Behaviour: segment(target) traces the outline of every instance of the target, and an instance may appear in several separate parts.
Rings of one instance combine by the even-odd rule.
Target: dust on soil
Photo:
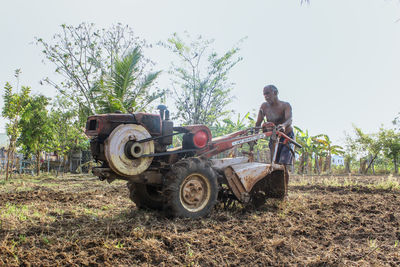
[[[20,179],[0,186],[0,266],[58,265],[125,266],[159,265],[172,266],[179,265],[202,266],[231,265],[256,266],[298,265],[319,266],[377,265],[400,266],[400,194],[398,177],[290,177],[289,198],[283,203],[271,200],[257,210],[249,210],[238,207],[225,210],[218,206],[209,217],[196,220],[184,219],[166,219],[157,212],[138,210],[129,199],[126,184],[121,181],[108,184],[90,176],[69,176],[62,178],[50,177],[38,180]]]

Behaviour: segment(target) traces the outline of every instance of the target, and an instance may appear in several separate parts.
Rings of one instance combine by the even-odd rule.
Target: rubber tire
[[[130,198],[136,205],[140,209],[163,210],[163,196],[161,192],[158,192],[157,187],[151,185],[138,183],[134,183],[128,182],[128,188],[130,192]]]
[[[211,167],[211,163],[209,161],[194,157],[195,158],[187,158],[179,161],[171,167],[171,169],[166,176],[166,182],[164,190],[165,201],[164,212],[167,217],[199,218],[207,216],[212,210],[217,202],[218,190],[218,186],[217,175]],[[187,209],[181,202],[181,185],[189,175],[194,174],[195,173],[200,174],[208,180],[209,186],[210,196],[206,205],[201,210],[193,212]]]

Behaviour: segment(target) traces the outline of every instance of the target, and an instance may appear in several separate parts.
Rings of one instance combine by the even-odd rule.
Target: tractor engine
[[[160,114],[137,113],[131,114],[113,113],[90,116],[87,121],[86,126],[86,135],[90,137],[90,147],[92,155],[95,160],[103,163],[102,169],[109,168],[118,176],[129,178],[140,174],[147,170],[152,163],[153,157],[141,157],[144,155],[149,155],[166,151],[168,146],[172,144],[173,123],[169,118],[169,113],[165,106],[159,106]],[[105,178],[111,175],[105,175]]]
[[[159,114],[140,113],[126,114],[119,112],[107,114],[94,115],[89,117],[86,124],[86,135],[91,138],[90,143],[91,154],[96,161],[102,163],[102,167],[93,169],[93,173],[101,179],[106,179],[110,180],[117,179],[148,183],[149,179],[156,183],[161,183],[163,167],[165,165],[174,163],[182,157],[190,155],[194,155],[195,151],[204,148],[211,139],[211,133],[207,126],[201,125],[197,125],[182,127],[174,127],[172,122],[169,117],[169,112],[165,105],[158,105]],[[182,134],[182,147],[167,150],[172,145],[173,135]]]

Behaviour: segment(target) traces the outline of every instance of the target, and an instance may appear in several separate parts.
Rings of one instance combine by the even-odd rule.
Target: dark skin
[[[275,124],[279,130],[287,134],[293,131],[292,122],[292,110],[291,105],[287,102],[282,101],[278,99],[278,92],[266,86],[263,90],[263,94],[266,101],[261,106],[259,111],[257,120],[256,127],[259,127],[266,117],[267,122],[271,122]],[[285,190],[287,193],[287,188],[289,181],[289,175],[287,167],[285,165]],[[271,152],[271,159],[274,154],[274,148],[269,152]]]
[[[263,91],[264,97],[266,101],[261,105],[256,123],[256,127],[260,127],[265,117],[267,122],[271,122],[277,125],[278,129],[287,134],[293,131],[292,122],[292,109],[289,103],[279,100],[277,92],[270,88],[264,88]]]

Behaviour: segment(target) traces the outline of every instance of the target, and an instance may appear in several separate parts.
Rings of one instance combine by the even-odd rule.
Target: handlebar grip
[[[294,140],[290,140],[290,142],[294,144],[296,147],[301,148],[303,147],[295,141]]]

